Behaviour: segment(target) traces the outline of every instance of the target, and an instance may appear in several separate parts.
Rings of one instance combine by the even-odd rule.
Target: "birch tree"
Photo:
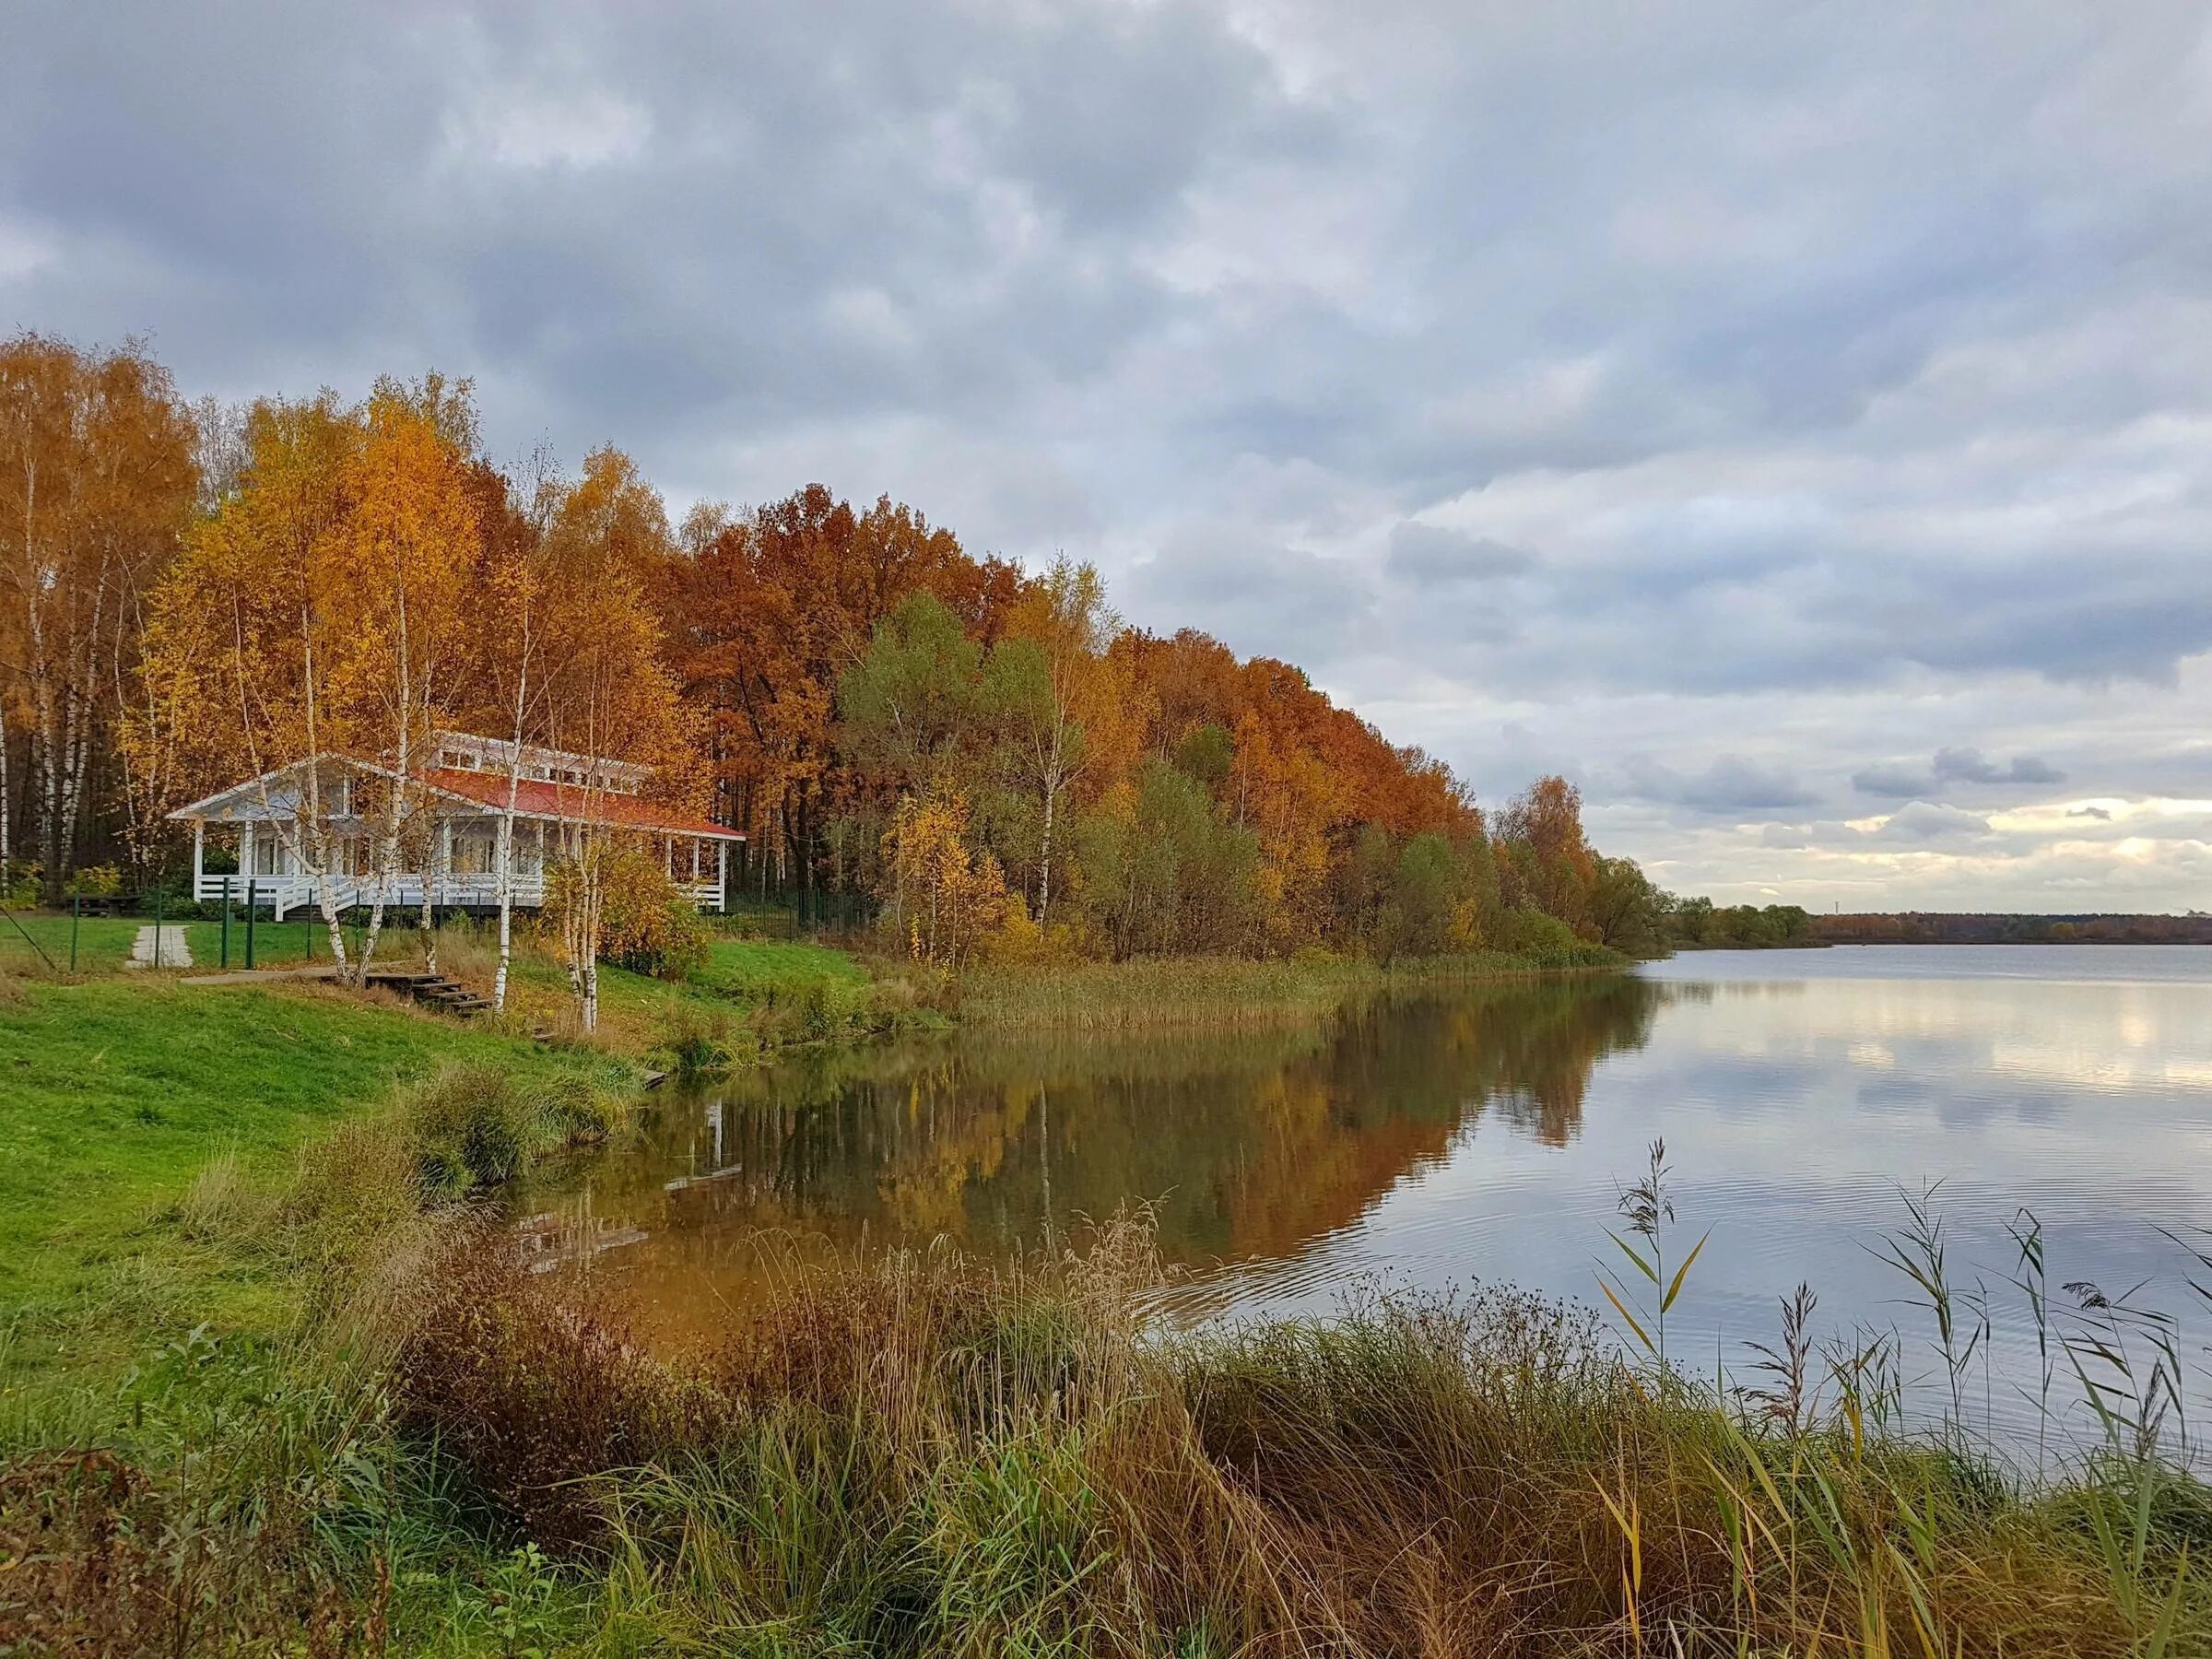
[[[477,555],[476,512],[466,491],[453,402],[466,390],[431,380],[411,389],[384,385],[365,405],[347,409],[332,395],[257,405],[247,423],[246,459],[235,491],[187,535],[184,552],[148,600],[145,703],[131,721],[132,747],[173,746],[173,795],[189,795],[249,774],[258,780],[262,821],[315,890],[335,964],[357,984],[372,959],[401,844],[424,799],[420,774],[459,681],[465,607]],[[359,960],[347,953],[340,916],[366,894],[373,908]],[[360,871],[349,867],[358,835],[366,839]]]
[[[498,953],[492,998],[495,1013],[505,1012],[512,974],[517,818],[526,745],[542,735],[548,677],[541,663],[548,583],[548,526],[565,493],[548,453],[541,447],[529,460],[522,488],[485,465],[477,470],[480,533],[484,545],[483,584],[487,613],[493,619],[477,702],[480,725],[507,732],[505,794],[497,824],[494,860]]]
[[[1105,652],[1121,623],[1106,605],[1103,584],[1095,568],[1062,556],[1012,609],[1007,637],[993,649],[985,691],[1005,722],[1014,769],[1023,786],[1036,798],[1040,818],[1034,913],[1041,927],[1049,920],[1056,836],[1065,794],[1086,766],[1086,725],[1095,716],[1105,684]]]
[[[193,425],[164,371],[135,345],[100,356],[34,334],[0,343],[0,600],[7,613],[0,673],[18,689],[26,713],[35,818],[46,899],[60,901],[87,807],[88,779],[112,731],[118,687],[136,654],[135,598],[172,557],[195,490]]]
[[[357,977],[372,960],[406,845],[428,841],[422,773],[435,762],[435,735],[457,695],[465,605],[474,583],[479,546],[477,513],[464,480],[465,457],[441,424],[442,384],[432,380],[418,390],[382,384],[363,413],[367,437],[351,460],[347,513],[336,539],[342,606],[350,619],[347,650],[333,662],[335,686],[381,754],[380,781],[371,787],[375,882]]]
[[[681,699],[661,659],[662,634],[646,587],[670,540],[659,497],[640,480],[626,455],[606,449],[587,459],[582,478],[560,494],[548,520],[536,600],[544,738],[549,747],[579,756],[577,782],[563,782],[556,842],[559,868],[547,874],[564,961],[580,1024],[586,1032],[597,1029],[598,981],[607,886],[620,853],[641,840],[628,825],[626,767],[650,768],[650,792],[664,802],[686,801],[695,788]]]

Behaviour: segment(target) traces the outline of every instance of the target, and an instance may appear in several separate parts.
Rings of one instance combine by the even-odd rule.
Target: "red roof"
[[[735,841],[747,839],[742,833],[697,816],[628,794],[585,791],[576,786],[524,778],[518,784],[515,799],[517,812],[527,817],[561,819],[589,816],[595,820],[652,831]],[[423,781],[433,787],[501,811],[506,806],[510,780],[502,773],[435,769],[423,772]]]

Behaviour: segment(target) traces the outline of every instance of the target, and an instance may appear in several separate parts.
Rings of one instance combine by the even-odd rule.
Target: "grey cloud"
[[[1722,756],[1701,771],[1687,775],[1648,759],[1632,760],[1628,770],[1629,793],[1639,798],[1681,806],[1713,816],[1735,816],[1811,805],[1816,798],[1793,774],[1732,754]]]
[[[1977,839],[1990,834],[1991,826],[1986,818],[1964,809],[1916,800],[1897,810],[1875,833],[1878,838],[1922,843]]]
[[[2085,806],[2069,809],[2067,816],[2071,818],[2085,818],[2109,822],[2113,818],[2111,811],[2105,808],[2094,806]]]
[[[1888,762],[1866,768],[1852,774],[1853,786],[1864,794],[1895,799],[1932,797],[1942,793],[1947,784],[1981,785],[2045,785],[2062,782],[2065,775],[2039,757],[2020,754],[2003,765],[1985,757],[1978,747],[1940,747],[1926,770]]]
[[[1899,799],[1908,799],[1932,793],[1934,785],[1931,773],[1905,767],[1886,764],[1865,769],[1853,774],[1851,781],[1854,789],[1865,794]]]
[[[1098,558],[1129,614],[1347,676],[1376,665],[1361,707],[1484,782],[1580,760],[1656,806],[1621,850],[1737,880],[1744,838],[1710,821],[1810,806],[1779,757],[1882,802],[1983,801],[2056,783],[2127,797],[2202,793],[2201,712],[2211,655],[2212,156],[2202,143],[2203,6],[2150,0],[2109,14],[1942,0],[1881,14],[1694,0],[1661,11],[1605,0],[1571,28],[1544,13],[1413,1],[1402,29],[1315,1],[918,8],[897,4],[323,7],[22,2],[7,15],[11,95],[0,103],[0,321],[96,341],[146,333],[190,394],[344,390],[431,364],[477,379],[492,453],[622,443],[673,497],[762,500],[818,477],[855,496],[899,493],[983,550]],[[2086,865],[2020,880],[2120,883],[2189,901],[2179,853],[2157,865]],[[1806,860],[1865,839],[1814,823]],[[1918,759],[1939,703],[1950,762]]]
[[[1535,566],[1535,557],[1524,549],[1445,527],[1407,520],[1393,527],[1385,566],[1387,573],[1397,581],[1420,588],[1469,585],[1523,574]]]
[[[2018,756],[2004,766],[1985,759],[1978,748],[1939,748],[1933,759],[1933,775],[1939,780],[1989,784],[2005,783],[2049,784],[2062,782],[2064,775],[2035,756]]]

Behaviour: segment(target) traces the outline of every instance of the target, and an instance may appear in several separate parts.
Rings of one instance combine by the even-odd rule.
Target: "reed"
[[[1100,1030],[1270,1024],[1304,1020],[1361,994],[1417,985],[1515,981],[1620,968],[1626,959],[1600,947],[1577,946],[1571,950],[1532,956],[1487,951],[1405,959],[1389,964],[1316,952],[1278,959],[1208,956],[1139,958],[1119,962],[1069,962],[1018,968],[988,967],[963,973],[953,988],[952,1006],[962,1024]]]
[[[1081,1253],[992,1268],[937,1253],[794,1269],[780,1297],[738,1319],[719,1344],[650,1360],[614,1325],[576,1312],[477,1245],[456,1253],[406,1352],[399,1389],[410,1433],[461,1455],[488,1512],[564,1555],[576,1580],[599,1586],[584,1645],[635,1637],[711,1651],[883,1653],[2172,1654],[2203,1650],[2212,1614],[2189,1563],[2212,1539],[2212,1500],[2156,1445],[2118,1436],[2043,1484],[2019,1479],[1955,1433],[1912,1438],[1884,1428],[1884,1366],[1811,1341],[1809,1290],[1791,1300],[1762,1393],[1717,1390],[1623,1350],[1587,1312],[1504,1288],[1453,1299],[1370,1297],[1331,1322],[1271,1321],[1194,1336],[1148,1336],[1141,1312],[1159,1276],[1142,1220],[1117,1221]]]

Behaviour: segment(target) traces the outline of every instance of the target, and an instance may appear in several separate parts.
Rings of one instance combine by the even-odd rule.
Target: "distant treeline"
[[[2195,912],[2184,915],[2099,913],[2061,915],[1908,912],[1894,914],[1846,914],[1811,917],[1811,939],[1827,944],[2212,944],[2212,915]]]
[[[1812,932],[1813,918],[1804,908],[1794,905],[1715,906],[1709,898],[1662,895],[1665,935],[1674,949],[1805,947],[1818,942]]]

